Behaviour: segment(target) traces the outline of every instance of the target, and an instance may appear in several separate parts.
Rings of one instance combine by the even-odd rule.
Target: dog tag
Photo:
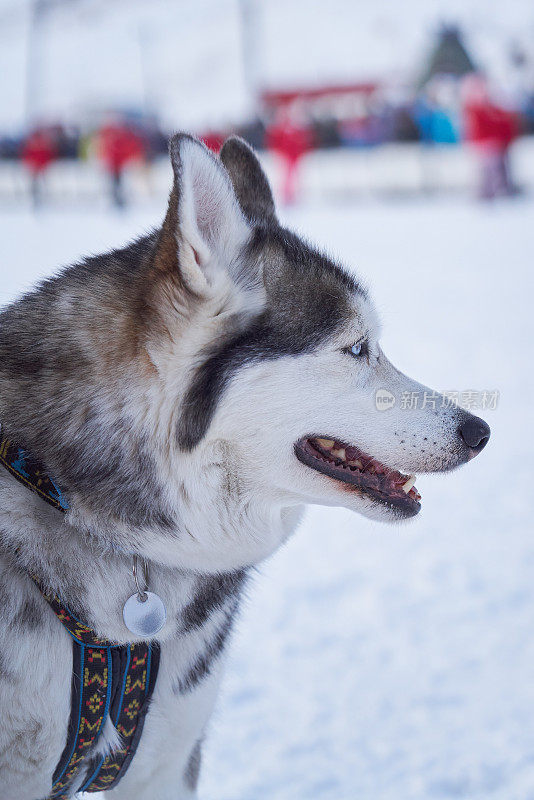
[[[166,608],[161,598],[156,594],[150,591],[146,591],[141,594],[136,593],[127,600],[123,608],[123,617],[125,625],[131,632],[139,636],[150,637],[159,632],[163,627],[166,621]]]

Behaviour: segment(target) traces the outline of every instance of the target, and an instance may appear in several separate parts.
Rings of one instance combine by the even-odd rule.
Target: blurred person
[[[295,114],[285,111],[274,124],[267,127],[266,134],[266,144],[268,149],[280,157],[284,166],[284,175],[282,189],[282,197],[284,204],[289,205],[293,204],[297,197],[298,169],[304,155],[314,147],[313,135],[309,126],[298,120]]]
[[[124,185],[123,177],[125,168],[130,164],[136,161],[143,161],[145,154],[145,145],[141,136],[120,120],[111,120],[100,129],[97,134],[97,152],[109,175],[111,196],[113,204],[118,208],[123,208],[125,204]]]
[[[52,131],[42,128],[37,128],[30,133],[23,143],[21,155],[23,163],[30,175],[30,188],[32,203],[34,210],[41,206],[43,199],[43,192],[45,175],[49,167],[58,157],[57,143]]]
[[[159,156],[168,154],[168,137],[161,128],[156,114],[135,114],[132,119],[128,122],[129,129],[139,136],[143,144],[143,158],[147,165],[153,164]]]
[[[317,146],[322,149],[331,149],[339,147],[341,143],[339,132],[339,125],[337,120],[332,116],[323,118],[313,120],[313,136]]]
[[[59,123],[52,126],[48,129],[54,141],[58,159],[75,160],[79,157],[79,150],[80,134],[77,128],[63,125]]]
[[[391,140],[399,142],[416,142],[420,140],[420,135],[418,127],[412,115],[412,109],[404,105],[395,108],[391,108],[390,112],[391,116]]]
[[[209,130],[201,135],[201,139],[206,146],[214,153],[218,155],[219,152],[226,138],[225,134],[221,132],[213,130]]]
[[[161,155],[166,155],[168,151],[168,138],[161,129],[156,118],[149,115],[135,121],[135,123],[130,123],[130,130],[139,137],[142,148],[142,159],[140,163],[140,176],[144,184],[145,190],[148,196],[155,196],[157,189],[154,179],[154,172],[153,168],[157,158]]]
[[[421,141],[426,144],[457,144],[460,139],[460,122],[457,107],[458,105],[454,88],[445,77],[436,77],[429,81],[422,92],[417,98],[413,107],[413,117],[419,131]]]
[[[521,116],[522,132],[527,135],[531,135],[534,134],[534,93],[526,95],[522,103]]]
[[[362,116],[340,121],[339,126],[340,141],[346,146],[363,147],[371,147],[380,144],[382,144],[391,139],[392,131],[391,121],[389,115],[382,110],[372,112]]]
[[[492,100],[487,82],[482,75],[466,77],[462,91],[463,97],[464,131],[466,140],[474,145],[479,161],[479,181],[478,194],[481,199],[493,199],[499,196],[510,196],[515,194],[517,190],[511,178],[509,158],[509,148],[518,135],[518,122],[515,114]]]
[[[258,150],[265,148],[265,124],[263,120],[260,116],[256,116],[252,119],[237,127],[237,133],[251,146]]]
[[[426,144],[456,144],[459,140],[459,134],[452,116],[447,110],[439,107],[425,97],[420,97],[416,102],[414,108],[414,118],[420,134],[421,141]]]

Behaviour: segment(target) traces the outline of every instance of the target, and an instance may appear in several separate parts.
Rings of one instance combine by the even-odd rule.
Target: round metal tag
[[[133,633],[137,635],[149,637],[154,635],[162,629],[166,621],[166,608],[161,598],[157,594],[145,590],[144,595],[145,599],[141,599],[138,593],[131,596],[126,602],[123,608],[123,617],[126,627]]]

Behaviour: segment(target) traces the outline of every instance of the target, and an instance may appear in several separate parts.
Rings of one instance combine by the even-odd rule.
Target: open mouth
[[[299,439],[295,445],[295,453],[300,462],[327,476],[347,485],[347,490],[356,490],[390,507],[402,511],[404,516],[413,516],[419,512],[421,497],[415,486],[415,476],[406,475],[390,468],[353,446],[344,444],[336,440],[316,437]]]

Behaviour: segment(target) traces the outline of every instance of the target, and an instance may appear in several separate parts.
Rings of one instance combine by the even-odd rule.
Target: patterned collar
[[[99,636],[73,614],[59,596],[45,589],[37,576],[29,575],[57,617],[72,638],[73,654],[71,693],[71,711],[66,744],[53,776],[51,790],[47,800],[67,800],[75,791],[100,792],[115,787],[130,765],[141,737],[144,721],[155,685],[159,666],[159,647],[157,643],[140,643],[119,645]],[[48,474],[45,467],[27,451],[4,436],[0,438],[0,464],[21,483],[59,511],[65,513],[70,509],[65,494]],[[93,757],[94,747],[108,717],[121,736],[121,747],[106,756]]]

